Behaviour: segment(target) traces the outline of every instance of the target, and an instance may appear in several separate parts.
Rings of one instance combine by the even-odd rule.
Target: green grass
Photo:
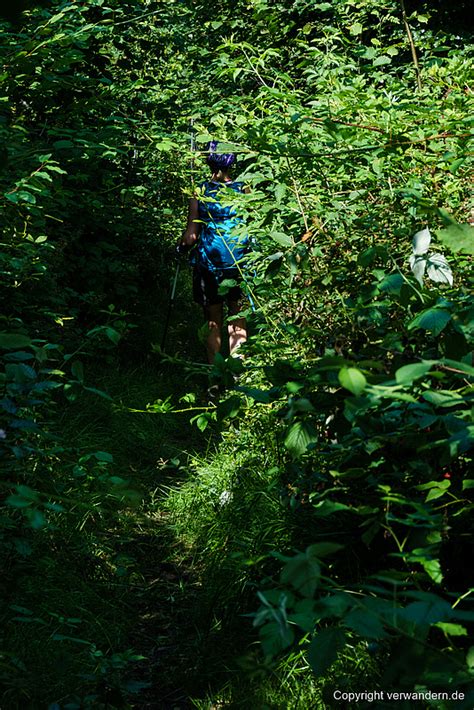
[[[161,510],[161,486],[187,473],[168,462],[179,457],[182,462],[208,442],[197,430],[190,427],[187,415],[163,416],[129,411],[143,408],[153,400],[184,394],[189,386],[181,373],[172,370],[151,353],[138,367],[127,359],[122,364],[112,355],[112,366],[103,361],[85,361],[86,383],[110,394],[113,402],[86,391],[76,400],[55,409],[48,425],[63,448],[49,460],[48,476],[54,475],[57,487],[67,501],[68,514],[56,516],[51,527],[35,532],[26,530],[23,543],[31,546],[30,554],[8,565],[7,593],[2,615],[6,630],[2,639],[3,661],[0,705],[10,708],[44,708],[51,702],[80,701],[87,707],[101,707],[100,702],[120,702],[129,679],[152,681],[153,661],[122,660],[112,654],[122,654],[132,647],[145,656],[158,644],[176,647],[173,624],[176,604],[181,603],[183,575],[168,558],[178,544]],[[74,466],[81,457],[95,451],[108,452],[114,461],[103,466],[87,463],[88,480],[74,478]],[[144,341],[160,334],[151,318]],[[126,481],[116,489],[108,480],[112,475]],[[131,490],[134,494],[121,503],[120,494]],[[155,632],[157,618],[163,623],[160,633]],[[12,603],[24,611],[12,609]]]
[[[90,359],[85,364],[86,383],[110,394],[112,402],[86,391],[50,421],[50,427],[65,443],[64,455],[51,463],[55,483],[68,499],[68,515],[58,515],[50,528],[28,534],[32,553],[8,571],[17,586],[1,617],[5,620],[3,689],[0,704],[11,710],[46,707],[53,702],[87,708],[220,708],[324,708],[324,682],[315,680],[300,650],[274,663],[264,659],[249,615],[258,607],[256,592],[264,576],[277,574],[278,564],[268,553],[298,545],[298,517],[282,504],[276,443],[267,431],[267,423],[257,414],[241,424],[240,432],[231,425],[219,432],[208,428],[203,434],[189,424],[189,414],[152,414],[144,411],[148,403],[171,396],[176,403],[183,394],[196,388],[196,380],[187,381],[187,370],[149,353],[151,343],[160,341],[160,326],[150,317],[121,362],[112,354],[111,363]],[[174,322],[170,334],[174,355],[201,360],[203,353],[188,317],[180,323]],[[334,673],[349,676],[351,668],[374,675],[376,666],[362,650],[354,658],[341,661]],[[74,480],[74,465],[83,456],[100,450],[113,456],[112,462],[86,461],[87,479]],[[27,611],[13,611],[12,602]],[[124,480],[117,486],[111,476]]]

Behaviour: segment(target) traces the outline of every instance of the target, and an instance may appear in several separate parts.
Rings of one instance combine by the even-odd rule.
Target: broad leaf
[[[308,597],[312,597],[319,583],[321,573],[319,564],[310,546],[304,553],[299,553],[288,561],[285,565],[281,573],[281,582],[284,584],[290,584],[303,595]]]
[[[425,272],[427,263],[427,259],[423,256],[419,256],[412,254],[409,260],[409,264],[413,274],[419,283],[423,286],[423,279]]]
[[[72,364],[71,371],[75,378],[81,382],[85,381],[84,380],[84,370],[83,363],[80,361],[76,361]]]
[[[319,543],[316,543],[307,548],[307,552],[308,552],[313,556],[317,558],[321,558],[334,553],[338,551],[344,547],[344,546],[338,543],[328,542],[323,542]]]
[[[344,504],[329,500],[324,500],[314,506],[314,514],[319,517],[325,517],[332,514],[336,512],[343,511],[354,510],[348,506]]]
[[[426,270],[428,278],[437,283],[444,283],[453,286],[453,276],[451,268],[443,255],[436,253],[430,255],[426,261]]]
[[[16,203],[20,203],[25,202],[25,203],[34,204],[36,203],[36,196],[27,191],[23,190],[19,190],[11,193],[6,193],[5,196],[10,202]]]
[[[395,375],[396,383],[404,385],[411,384],[413,381],[422,377],[432,369],[432,362],[421,362],[419,363],[415,363],[403,366],[396,371]]]
[[[345,646],[346,639],[344,631],[339,628],[327,628],[320,631],[312,640],[307,653],[308,661],[314,673],[318,676],[323,675],[328,668],[334,663],[339,653]]]
[[[365,377],[359,369],[351,367],[344,367],[339,371],[338,378],[341,385],[346,389],[347,389],[357,396],[363,392],[366,386],[367,382]]]
[[[422,565],[422,566],[431,579],[437,584],[441,584],[443,580],[443,575],[441,565],[438,559],[421,559],[417,561]]]
[[[402,275],[398,273],[394,273],[386,275],[378,285],[378,287],[382,292],[397,295],[401,292],[401,289],[404,284],[404,279]]]
[[[458,624],[442,622],[437,622],[435,625],[436,627],[441,629],[445,634],[455,636],[467,636],[467,630],[462,626]]]
[[[460,252],[471,255],[474,255],[474,227],[468,224],[452,224],[444,229],[440,229],[436,233],[441,242],[447,246],[452,252]]]
[[[385,634],[383,625],[379,618],[368,609],[359,609],[354,609],[344,618],[344,622],[348,627],[352,629],[360,636],[365,638],[376,639],[382,638]]]
[[[430,598],[425,601],[417,601],[410,604],[404,609],[400,611],[400,616],[404,619],[412,622],[420,626],[426,626],[449,619],[452,614],[452,610],[450,604],[442,599],[430,595]]]
[[[412,240],[413,250],[413,254],[417,256],[425,254],[428,250],[431,242],[431,235],[429,229],[425,228],[414,235]]]
[[[273,231],[269,234],[273,240],[281,246],[286,247],[290,247],[294,244],[292,238],[288,235],[282,232]]]
[[[10,333],[0,333],[0,349],[15,349],[27,347],[31,344],[31,339],[27,336],[22,334]]]
[[[466,663],[469,669],[474,669],[474,646],[471,646],[468,650],[466,657]]]
[[[294,632],[291,626],[276,622],[269,622],[263,625],[259,633],[260,639],[264,653],[268,656],[273,656],[289,646],[294,641]]]
[[[358,22],[356,22],[350,26],[350,33],[353,35],[358,35],[362,33],[363,32],[363,28],[361,24]]]
[[[385,65],[391,63],[391,59],[389,56],[385,55],[380,55],[374,59],[373,64],[374,67]]]
[[[284,443],[285,447],[295,456],[299,456],[305,453],[308,445],[317,441],[317,437],[315,427],[308,422],[304,421],[296,421],[288,428]]]
[[[445,309],[439,308],[430,308],[420,313],[409,323],[408,328],[413,329],[419,328],[431,331],[435,336],[439,335],[451,319],[451,313]]]

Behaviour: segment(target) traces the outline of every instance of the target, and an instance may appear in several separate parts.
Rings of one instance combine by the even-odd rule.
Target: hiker
[[[239,284],[230,287],[225,295],[219,293],[219,286],[225,280],[230,279],[240,282],[242,278],[243,258],[248,249],[248,237],[235,235],[234,231],[241,221],[231,203],[232,191],[240,193],[244,191],[243,184],[232,180],[230,170],[235,161],[235,154],[217,152],[218,142],[212,141],[208,146],[207,163],[212,172],[211,178],[201,184],[198,196],[190,199],[187,226],[181,240],[181,245],[192,249],[189,262],[193,265],[193,299],[203,307],[208,327],[208,334],[206,342],[208,360],[212,365],[216,354],[220,351],[222,342],[223,304],[227,302],[229,315],[234,316],[242,310],[243,293]],[[230,355],[234,355],[239,347],[247,340],[246,318],[236,318],[227,325]]]

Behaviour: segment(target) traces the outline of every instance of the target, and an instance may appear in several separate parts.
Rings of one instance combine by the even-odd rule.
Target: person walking
[[[212,172],[211,177],[200,185],[197,196],[190,199],[187,225],[180,242],[180,246],[191,248],[190,262],[193,266],[193,300],[203,307],[208,329],[206,344],[208,361],[212,364],[222,345],[222,331],[224,319],[224,302],[227,302],[229,316],[235,316],[242,310],[243,296],[241,285],[245,257],[249,250],[249,236],[238,234],[242,221],[232,203],[236,193],[245,192],[243,183],[234,181],[229,173],[235,162],[235,154],[218,152],[218,142],[212,141],[208,146],[207,163]],[[232,318],[227,327],[230,354],[234,355],[247,338],[246,318]],[[225,280],[233,280],[225,295],[218,290]]]

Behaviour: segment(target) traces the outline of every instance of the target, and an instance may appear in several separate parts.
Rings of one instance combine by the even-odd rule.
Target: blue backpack
[[[192,254],[191,263],[200,264],[210,271],[215,272],[238,268],[237,265],[242,268],[245,255],[248,251],[249,243],[248,235],[237,234],[238,228],[242,221],[237,215],[235,208],[231,203],[232,191],[242,193],[244,184],[236,182],[225,183],[212,181],[206,181],[200,186],[202,191],[202,199],[199,199],[199,219],[201,223],[201,228],[199,241]]]

